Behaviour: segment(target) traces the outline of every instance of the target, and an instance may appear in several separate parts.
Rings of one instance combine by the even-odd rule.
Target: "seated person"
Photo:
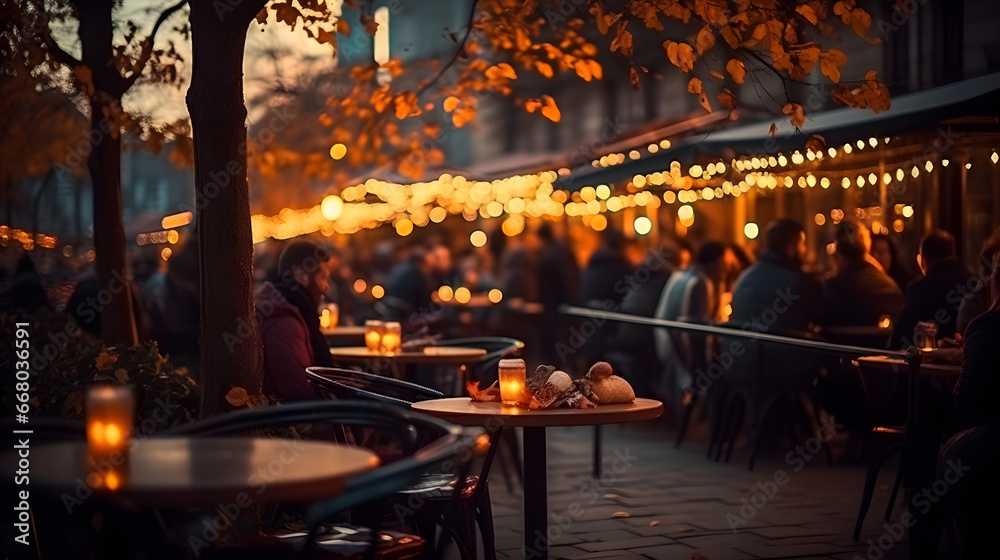
[[[662,291],[654,317],[658,319],[698,321],[715,321],[721,319],[720,302],[720,286],[724,285],[727,268],[735,259],[730,249],[720,242],[707,241],[698,250],[692,265],[686,269],[671,274]],[[656,349],[664,370],[657,392],[678,404],[685,388],[692,386],[699,371],[704,371],[708,364],[710,354],[706,337],[675,329],[657,328],[655,332]]]
[[[882,317],[887,316],[893,319],[899,315],[903,304],[903,294],[899,287],[883,270],[870,254],[871,240],[868,229],[860,223],[852,219],[842,221],[837,230],[834,243],[837,272],[824,283],[824,294],[826,326],[876,326]],[[816,386],[821,405],[851,432],[845,457],[850,458],[867,435],[873,421],[873,411],[858,404],[867,402],[869,398],[879,402],[895,402],[900,393],[894,385],[867,386],[868,399],[855,370],[841,364],[839,360],[828,360],[827,373]],[[852,345],[885,347],[885,339],[874,340],[865,336],[841,336],[830,341]]]
[[[333,362],[320,328],[318,309],[329,286],[331,268],[336,269],[336,258],[330,249],[309,241],[294,241],[284,248],[279,258],[277,279],[275,283],[265,282],[255,293],[256,312],[259,320],[259,331],[264,351],[264,371],[263,390],[265,395],[271,395],[285,401],[323,398],[307,380],[305,368],[311,366],[332,366]]]
[[[910,284],[901,314],[893,330],[892,348],[904,349],[913,344],[913,334],[918,322],[931,322],[937,325],[937,338],[953,338],[956,331],[956,322],[962,297],[966,293],[971,275],[957,257],[954,237],[946,231],[935,230],[926,234],[921,240],[917,262],[924,276]]]
[[[970,285],[969,293],[965,293],[960,305],[956,325],[956,333],[961,334],[965,333],[972,320],[987,310],[990,302],[989,279],[994,275],[994,259],[1000,252],[1000,231],[984,241],[978,260],[978,279]]]
[[[954,391],[957,421],[957,428],[961,430],[1000,420],[1000,407],[997,407],[997,401],[1000,397],[1000,347],[997,343],[1000,338],[1000,274],[994,273],[989,281],[992,303],[988,310],[972,321],[967,330],[963,340],[962,370]],[[996,256],[993,262],[994,272],[1000,263],[1000,256]]]
[[[733,293],[731,322],[735,327],[776,334],[794,335],[808,331],[812,325],[820,324],[823,311],[822,289],[819,281],[801,271],[807,251],[805,230],[799,222],[789,219],[780,219],[770,224],[765,235],[765,250],[758,261],[745,270],[738,278]],[[735,358],[729,377],[745,377],[757,379],[759,365],[763,363],[763,374],[780,372],[781,376],[774,376],[774,381],[796,381],[801,385],[810,387],[819,367],[816,354],[784,346],[770,345],[756,342],[756,346]],[[748,341],[744,339],[734,339],[730,342],[747,345]]]
[[[895,321],[903,308],[903,293],[870,254],[871,238],[868,229],[859,222],[849,219],[841,222],[836,233],[834,259],[838,269],[832,277],[826,280],[823,286],[826,321],[826,326],[877,326],[883,316],[888,316]],[[835,342],[867,346],[873,342],[864,338],[842,337]]]

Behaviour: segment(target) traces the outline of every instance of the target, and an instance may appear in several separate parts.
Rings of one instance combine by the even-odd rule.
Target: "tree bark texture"
[[[232,387],[242,387],[251,395],[260,395],[262,379],[262,351],[254,315],[252,268],[253,249],[247,176],[247,134],[242,72],[245,41],[251,19],[265,5],[263,0],[246,0],[227,11],[218,10],[219,2],[191,1],[192,61],[192,81],[186,99],[192,123],[195,155],[196,221],[200,244],[201,356],[202,417],[230,410],[225,396]]]
[[[132,345],[139,343],[132,305],[130,272],[127,265],[121,187],[121,128],[114,116],[121,111],[120,101],[123,91],[118,91],[121,77],[114,65],[112,15],[112,1],[95,1],[77,3],[80,21],[79,32],[82,49],[82,62],[92,73],[93,88],[89,96],[91,112],[90,151],[87,162],[92,182],[94,233],[94,245],[99,286],[96,302],[101,311],[102,338],[109,344],[122,343]]]

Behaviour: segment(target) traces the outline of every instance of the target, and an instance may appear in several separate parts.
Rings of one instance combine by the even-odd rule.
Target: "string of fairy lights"
[[[695,223],[694,203],[740,197],[755,189],[759,194],[781,188],[794,189],[873,188],[919,180],[922,175],[951,164],[946,155],[936,151],[928,157],[853,166],[851,171],[823,170],[824,162],[848,163],[863,152],[889,148],[892,138],[870,138],[826,148],[736,158],[692,165],[685,169],[677,160],[661,171],[635,175],[620,190],[606,184],[585,186],[575,192],[554,188],[559,176],[569,173],[567,168],[482,182],[462,175],[444,174],[431,181],[404,184],[373,179],[326,196],[316,205],[301,209],[283,209],[275,215],[253,214],[251,221],[254,243],[270,239],[282,240],[310,234],[349,234],[390,224],[402,238],[432,223],[440,223],[450,216],[461,216],[470,223],[482,219],[502,219],[500,230],[509,237],[522,233],[529,218],[582,218],[585,225],[599,232],[609,227],[608,215],[632,208],[646,208],[646,214],[634,218],[633,229],[638,235],[646,235],[653,229],[650,217],[662,204],[677,205],[677,222],[687,228]],[[53,248],[58,244],[55,236],[0,225],[0,246],[17,245],[29,250],[36,247]],[[627,152],[609,153],[593,160],[593,167],[609,167],[642,157],[637,148]],[[166,231],[140,235],[139,244],[177,243]],[[670,147],[670,140],[664,139],[644,147],[651,154]],[[997,150],[986,150],[988,162],[996,166],[1000,161]],[[905,217],[912,217],[912,206],[893,209]],[[744,233],[751,238],[756,236],[755,224],[747,224]],[[191,222],[190,213],[185,213],[181,222]],[[837,213],[831,212],[830,220],[839,221]],[[900,231],[899,223],[893,222],[893,230]],[[165,231],[177,225],[164,223]],[[969,169],[973,164],[970,159],[964,164]],[[821,226],[821,214],[814,219]]]
[[[255,243],[269,238],[286,239],[318,232],[325,235],[346,234],[390,224],[403,238],[419,228],[456,214],[471,222],[481,218],[502,218],[501,231],[510,237],[522,233],[527,218],[583,218],[587,226],[602,232],[608,225],[607,214],[642,206],[649,215],[663,204],[676,205],[678,222],[686,228],[694,224],[694,203],[744,195],[752,190],[764,192],[782,188],[865,188],[920,179],[921,175],[949,165],[947,157],[939,153],[918,161],[913,159],[856,168],[849,172],[822,169],[823,162],[848,159],[863,152],[889,147],[892,138],[871,138],[838,146],[758,156],[747,156],[692,165],[685,170],[677,160],[661,171],[634,175],[621,193],[615,193],[610,185],[586,186],[574,192],[554,188],[555,180],[569,170],[547,171],[531,175],[520,175],[488,182],[446,174],[433,181],[403,184],[372,179],[325,197],[319,205],[299,210],[285,209],[273,216],[255,215],[251,218]],[[592,162],[594,167],[609,167],[642,157],[638,150],[603,155]],[[652,230],[649,216],[638,216],[633,225],[639,236]],[[650,154],[670,147],[670,141],[665,139],[645,147]],[[995,166],[1000,158],[994,149],[987,158]],[[839,221],[833,213],[830,219]]]

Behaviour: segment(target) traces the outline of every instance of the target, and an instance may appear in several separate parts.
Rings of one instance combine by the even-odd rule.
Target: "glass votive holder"
[[[324,330],[331,330],[336,328],[339,323],[339,306],[335,303],[327,303],[322,309],[319,317],[320,319],[320,328]]]
[[[119,465],[127,456],[135,414],[135,401],[131,390],[127,387],[100,386],[91,388],[88,392],[85,405],[86,415],[88,454],[92,462],[108,462]]]
[[[365,323],[365,343],[368,350],[375,352],[379,351],[381,347],[381,340],[385,325],[384,321],[376,320],[367,320]]]
[[[401,324],[397,322],[387,322],[385,324],[381,339],[381,351],[386,354],[392,355],[399,351],[401,344]]]
[[[499,361],[498,371],[501,399],[503,405],[518,405],[522,402],[526,384],[526,367],[523,359],[503,359]]]

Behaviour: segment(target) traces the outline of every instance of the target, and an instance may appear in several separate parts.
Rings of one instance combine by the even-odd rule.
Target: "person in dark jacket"
[[[329,285],[331,265],[335,259],[331,249],[306,241],[296,241],[284,248],[279,258],[278,277],[275,283],[265,282],[256,292],[255,299],[257,314],[260,321],[259,333],[264,347],[264,393],[285,401],[318,399],[322,397],[307,380],[305,367],[333,365],[326,342],[320,330],[318,308]]]
[[[932,322],[937,325],[937,338],[954,338],[959,308],[962,298],[970,290],[969,282],[971,275],[957,257],[954,237],[946,231],[935,230],[928,233],[922,238],[917,259],[924,276],[910,285],[902,311],[893,331],[892,348],[903,349],[913,344],[913,334],[918,322]]]
[[[872,246],[871,251],[872,255],[879,263],[886,272],[896,283],[900,288],[905,293],[914,278],[914,276],[901,261],[898,250],[892,239],[885,235],[880,234],[872,235]]]
[[[899,315],[903,306],[903,293],[870,254],[871,240],[868,229],[856,220],[844,220],[838,228],[835,239],[835,260],[837,264],[837,273],[826,281],[823,286],[827,327],[856,326],[873,327],[878,325],[883,317],[887,316],[894,321]],[[870,341],[844,337],[836,341],[847,344],[871,345]]]
[[[432,263],[424,247],[417,246],[412,248],[407,258],[392,268],[386,281],[384,302],[388,315],[394,320],[407,322],[418,315],[430,314],[432,301],[431,296],[433,290],[428,279],[432,272]]]
[[[1000,252],[1000,232],[996,232],[984,241],[979,257],[977,269],[978,278],[974,282],[969,291],[962,300],[959,309],[956,326],[956,332],[963,335],[973,320],[988,309],[990,304],[990,297],[989,280],[994,274],[995,258]]]
[[[804,273],[802,269],[807,250],[805,230],[799,222],[789,219],[779,219],[769,225],[765,237],[765,250],[758,261],[745,270],[739,277],[733,291],[731,323],[758,331],[792,336],[809,330],[811,326],[821,324],[823,315],[822,288],[818,280]],[[809,386],[818,371],[819,363],[815,354],[782,346],[770,346],[759,344],[759,348],[743,354],[735,360],[732,368],[734,377],[752,375],[755,379],[758,367],[763,363],[763,374],[773,376],[768,380],[783,383],[793,380]],[[757,352],[765,352],[763,361],[758,361]]]
[[[595,306],[600,308],[609,301],[619,304],[625,292],[621,287],[623,282],[632,271],[630,264],[624,255],[625,238],[620,232],[609,230],[604,235],[601,246],[592,254],[581,274],[580,281],[580,301],[587,306]]]
[[[1000,397],[1000,344],[996,344],[1000,337],[1000,274],[996,271],[1000,263],[1000,255],[994,257],[992,266],[993,273],[989,281],[990,286],[989,293],[991,304],[986,311],[973,320],[966,331],[962,346],[962,370],[954,391],[958,429],[965,429],[992,422],[1000,421],[1000,408],[996,405]]]

